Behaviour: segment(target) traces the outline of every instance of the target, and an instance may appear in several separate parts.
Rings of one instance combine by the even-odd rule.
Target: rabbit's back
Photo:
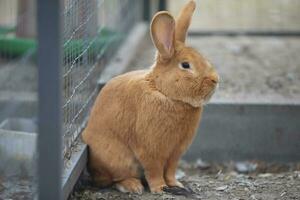
[[[125,143],[129,136],[128,134],[132,132],[136,120],[137,106],[144,91],[143,86],[144,79],[148,71],[146,70],[139,70],[123,74],[112,79],[103,87],[96,100],[90,115],[90,118],[87,126],[83,134],[83,139],[88,145],[95,140],[97,136],[109,133],[121,138]],[[104,130],[109,129],[109,132]]]

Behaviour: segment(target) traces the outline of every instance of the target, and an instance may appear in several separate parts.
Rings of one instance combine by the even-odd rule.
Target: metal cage
[[[132,28],[142,20],[142,14],[143,2],[138,0],[58,0],[50,1],[46,0],[36,1],[32,0],[16,1],[0,0],[0,69],[2,74],[0,92],[0,121],[0,159],[9,163],[11,167],[1,161],[0,168],[0,177],[8,175],[5,179],[4,186],[15,185],[15,191],[6,189],[4,193],[0,192],[0,199],[13,198],[33,198],[37,196],[41,199],[54,199],[67,198],[73,187],[82,169],[77,169],[75,178],[73,165],[77,165],[78,160],[73,158],[73,153],[83,146],[78,143],[79,136],[87,120],[88,114],[95,98],[99,91],[99,81],[102,70],[111,61],[119,47],[128,36]],[[15,184],[23,180],[22,185]],[[25,191],[19,188],[26,187]]]

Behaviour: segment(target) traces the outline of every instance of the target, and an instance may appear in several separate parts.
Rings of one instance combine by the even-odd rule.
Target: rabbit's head
[[[196,50],[185,45],[185,41],[188,29],[195,7],[195,2],[192,0],[187,3],[181,11],[176,21],[174,18],[169,12],[165,11],[158,12],[153,18],[151,24],[151,36],[154,44],[158,51],[155,64],[152,70],[152,79],[154,82],[156,89],[169,98],[187,103],[195,107],[198,107],[209,100],[215,89],[219,81],[219,76],[210,62]]]

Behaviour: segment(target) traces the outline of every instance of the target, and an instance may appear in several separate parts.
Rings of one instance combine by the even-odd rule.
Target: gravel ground
[[[294,199],[300,199],[300,165],[269,164],[254,162],[250,162],[238,163],[241,165],[248,166],[248,173],[240,173],[237,169],[237,163],[218,164],[208,165],[200,165],[196,163],[181,163],[180,168],[177,174],[180,178],[181,182],[188,188],[182,195],[175,195],[166,192],[162,194],[151,194],[148,190],[141,195],[131,194],[124,194],[119,192],[114,189],[101,189],[93,187],[86,182],[88,181],[82,181],[77,186],[75,192],[71,195],[70,200],[105,199],[137,199],[146,200],[171,199],[186,199],[229,200],[240,200],[245,199],[257,200]],[[255,169],[249,170],[253,165]]]
[[[141,200],[180,199],[186,199],[229,200],[270,200],[283,199],[290,200],[294,199],[296,200],[300,199],[300,163],[286,164],[267,164],[263,162],[252,161],[250,162],[232,162],[223,164],[209,163],[203,161],[199,159],[195,162],[189,163],[182,161],[178,170],[177,176],[187,189],[180,194],[174,194],[166,192],[159,194],[151,194],[148,189],[141,195],[133,194],[126,194],[119,192],[113,188],[101,189],[94,187],[90,184],[88,175],[83,175],[81,179],[77,184],[74,191],[68,200],[90,200],[123,199]],[[36,193],[35,181],[29,177],[10,177],[6,179],[0,176],[0,200],[25,200],[33,199]]]
[[[188,44],[197,49],[213,63],[220,74],[221,80],[219,89],[213,97],[211,101],[240,102],[290,103],[299,103],[300,99],[300,37],[233,37],[215,36],[213,37],[189,37]],[[128,68],[127,71],[145,68],[151,65],[153,61],[155,50],[148,36],[141,45],[137,55]]]
[[[21,177],[17,176],[6,178],[1,178],[1,175],[0,178],[0,200],[29,200],[34,199],[34,197],[36,189],[33,179],[28,177]]]

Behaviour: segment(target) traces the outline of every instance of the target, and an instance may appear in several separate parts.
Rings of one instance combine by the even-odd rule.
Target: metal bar
[[[143,3],[143,11],[144,15],[143,17],[145,21],[149,22],[150,20],[151,5],[150,0],[144,0]]]
[[[167,8],[167,1],[165,0],[159,0],[159,4],[158,8],[159,6],[159,11],[166,10]]]
[[[298,31],[201,31],[193,30],[189,32],[190,37],[191,36],[228,36],[232,37],[239,36],[278,36],[283,37],[300,36],[300,32]]]
[[[39,179],[38,192],[39,199],[46,200],[58,200],[62,199],[61,175],[62,169],[62,152],[61,143],[62,137],[61,116],[61,78],[60,74],[61,64],[61,57],[62,53],[61,48],[61,15],[60,13],[62,0],[37,0],[37,7],[38,43],[38,66],[39,86],[38,90],[39,104],[39,123],[38,146],[39,155],[38,160],[38,175]]]

